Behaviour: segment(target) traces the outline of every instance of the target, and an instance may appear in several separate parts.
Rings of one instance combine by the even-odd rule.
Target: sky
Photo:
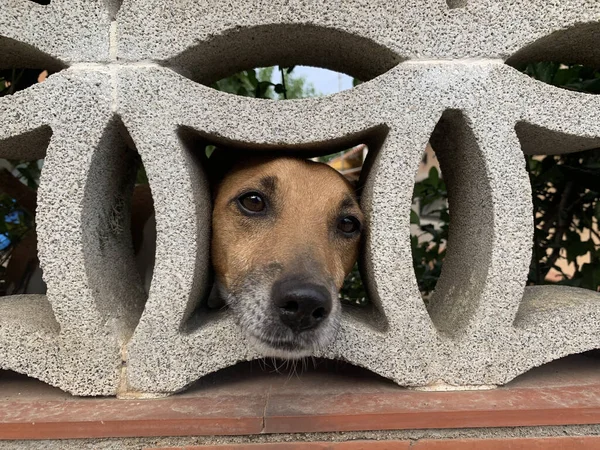
[[[306,66],[296,66],[293,71],[294,76],[305,76],[308,83],[312,83],[318,93],[325,95],[332,94],[344,90],[352,88],[352,78],[344,74],[339,74],[336,72],[325,69],[317,68]]]

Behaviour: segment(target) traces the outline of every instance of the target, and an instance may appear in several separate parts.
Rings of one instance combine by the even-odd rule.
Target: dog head
[[[235,164],[222,176],[214,191],[213,226],[211,254],[220,295],[229,306],[248,339],[262,355],[291,358],[305,356],[324,348],[333,340],[339,327],[341,308],[338,295],[344,279],[357,259],[360,238],[364,220],[352,186],[337,172],[325,164],[289,157],[252,157]]]

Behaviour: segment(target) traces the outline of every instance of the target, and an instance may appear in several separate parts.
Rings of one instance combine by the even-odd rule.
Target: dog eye
[[[266,206],[265,202],[260,194],[256,192],[251,192],[244,194],[237,199],[242,208],[250,212],[255,213],[262,212]]]
[[[360,223],[356,217],[350,216],[345,216],[339,220],[337,228],[344,233],[349,235],[357,232],[360,228]]]

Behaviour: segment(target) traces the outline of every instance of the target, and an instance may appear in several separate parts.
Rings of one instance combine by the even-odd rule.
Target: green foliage
[[[418,234],[411,234],[411,248],[414,268],[420,291],[426,295],[433,291],[441,272],[443,259],[446,253],[446,245],[448,237],[449,217],[446,186],[436,167],[431,167],[428,177],[416,183],[413,192],[413,208],[411,212],[410,222],[418,228]]]
[[[361,275],[357,264],[355,264],[353,268],[346,278],[340,291],[340,300],[346,303],[358,306],[364,306],[369,303],[361,277]]]
[[[218,90],[229,93],[247,97],[274,99],[294,99],[312,97],[319,95],[311,83],[307,83],[305,77],[298,76],[294,76],[293,71],[294,67],[285,68],[281,67],[276,68],[280,75],[280,83],[273,82],[275,67],[267,67],[243,71],[218,81],[211,86]]]
[[[240,72],[213,83],[212,87],[223,92],[247,97],[262,98],[272,98],[274,85],[271,81],[273,71],[273,67],[267,68],[253,69]]]
[[[554,62],[542,62],[540,63],[529,63],[519,68],[521,71],[535,79],[551,85],[571,90],[596,94],[600,94],[600,70],[580,65],[566,65]]]
[[[529,284],[544,284],[549,271],[553,269],[562,274],[563,278],[559,284],[581,287],[598,291],[600,287],[600,246],[594,243],[593,237],[600,239],[598,232],[598,224],[600,220],[600,148],[582,152],[540,158],[526,156],[532,186],[535,216],[535,231],[533,255],[529,276]],[[579,65],[567,65],[551,62],[528,64],[522,68],[523,72],[541,81],[566,89],[596,94],[600,94],[600,70]],[[564,256],[574,269],[573,274],[565,274],[557,262]],[[577,258],[586,255],[589,262],[581,263]]]
[[[535,226],[534,253],[529,275],[529,284],[544,284],[546,277],[552,268],[562,274],[564,278],[558,283],[597,290],[600,285],[600,246],[593,241],[593,236],[600,240],[597,229],[600,218],[600,149],[565,155],[549,156],[542,159],[527,157],[531,183],[534,195],[535,217]],[[572,275],[564,274],[563,269],[557,263],[563,256],[575,268]],[[578,258],[588,254],[589,262],[579,263]]]

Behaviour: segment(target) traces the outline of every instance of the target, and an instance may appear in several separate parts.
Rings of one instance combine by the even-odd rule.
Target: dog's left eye
[[[261,212],[266,208],[266,204],[263,198],[260,193],[254,192],[251,192],[244,194],[237,199],[242,208],[252,213],[257,213]]]
[[[352,216],[345,216],[339,220],[337,228],[345,234],[351,235],[357,232],[360,228],[360,222],[356,217]]]

